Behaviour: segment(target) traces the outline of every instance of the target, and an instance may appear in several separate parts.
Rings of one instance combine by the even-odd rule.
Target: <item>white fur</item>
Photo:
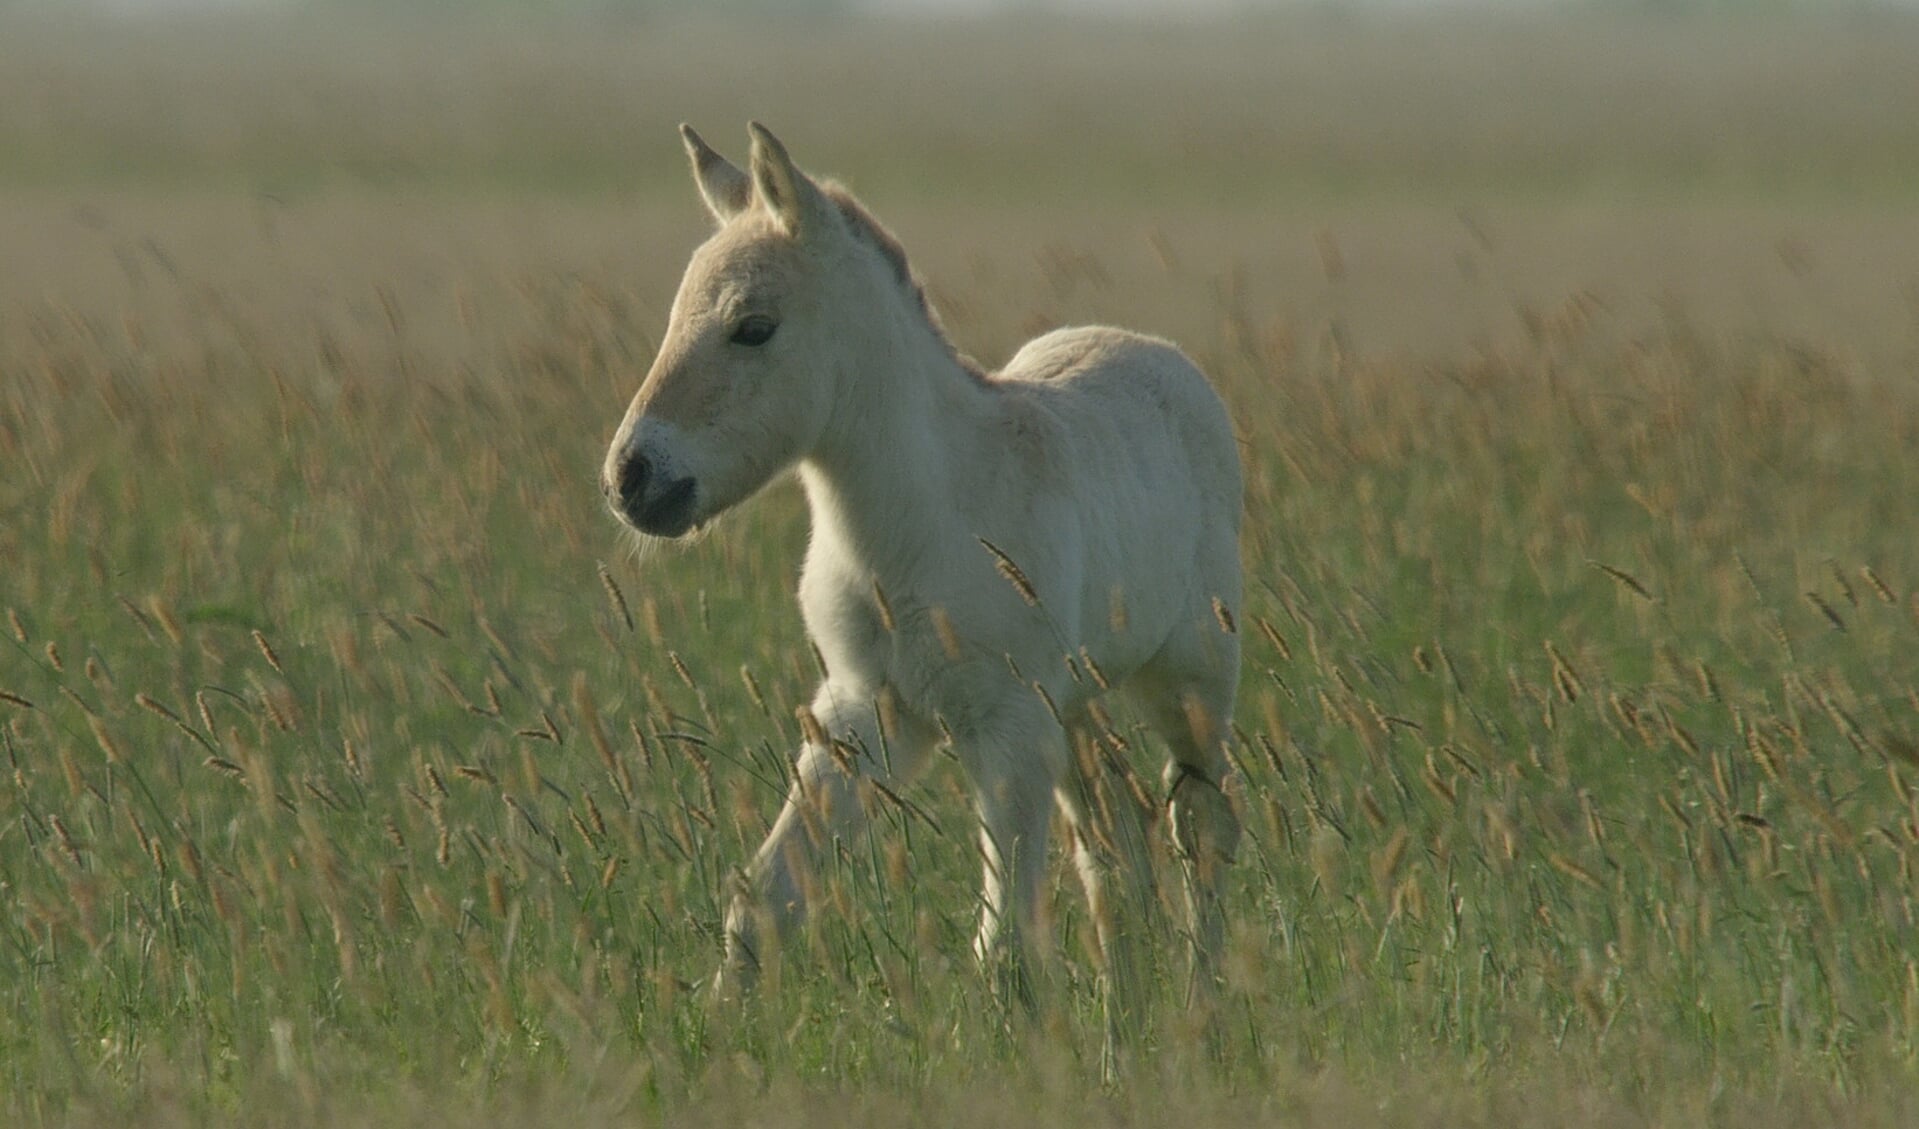
[[[685,129],[698,183],[719,227],[690,260],[660,352],[611,446],[605,472],[611,495],[637,456],[666,481],[693,478],[695,528],[796,466],[811,510],[812,534],[799,587],[800,610],[829,672],[810,708],[830,742],[803,745],[794,787],[728,916],[726,976],[751,976],[767,923],[783,933],[801,917],[822,845],[858,834],[873,796],[862,776],[900,794],[948,735],[977,797],[986,874],[976,954],[1018,972],[1037,926],[1050,820],[1056,803],[1067,818],[1111,974],[1130,926],[1104,884],[1116,868],[1138,886],[1141,851],[1114,860],[1090,828],[1095,784],[1083,778],[1068,732],[1091,735],[1096,669],[1135,701],[1172,750],[1166,777],[1175,843],[1184,862],[1199,981],[1210,981],[1222,927],[1215,883],[1237,846],[1238,821],[1219,789],[1238,670],[1238,638],[1228,628],[1242,595],[1237,544],[1243,488],[1228,412],[1196,367],[1169,343],[1113,328],[1062,329],[1028,343],[998,374],[983,375],[954,351],[921,299],[896,246],[842,190],[807,179],[771,135],[755,125],[749,172],[740,172]],[[728,340],[746,314],[778,318],[773,338],[757,348]],[[991,549],[1002,552],[1039,598],[1029,605]]]

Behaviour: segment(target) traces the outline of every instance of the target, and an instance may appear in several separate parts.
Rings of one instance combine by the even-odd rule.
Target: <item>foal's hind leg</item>
[[[1076,868],[1083,884],[1100,957],[1100,1000],[1105,1026],[1102,1053],[1102,1074],[1110,1081],[1117,1078],[1120,1047],[1136,1027],[1140,1003],[1139,940],[1153,911],[1152,875],[1141,811],[1131,792],[1106,769],[1091,719],[1082,712],[1067,723],[1076,763],[1057,790],[1057,802],[1069,825]]]
[[[1216,981],[1224,931],[1220,887],[1226,870],[1236,856],[1241,824],[1221,786],[1228,768],[1227,751],[1238,672],[1238,638],[1218,628],[1211,616],[1176,635],[1128,682],[1127,692],[1171,749],[1164,775],[1173,841],[1184,877],[1187,917],[1193,943],[1193,988],[1197,994],[1209,993]]]

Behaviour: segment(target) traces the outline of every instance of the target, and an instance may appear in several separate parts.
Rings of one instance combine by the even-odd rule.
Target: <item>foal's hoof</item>
[[[759,981],[759,970],[757,964],[749,959],[728,958],[722,961],[708,981],[708,990],[715,1002],[738,1003],[753,991]]]

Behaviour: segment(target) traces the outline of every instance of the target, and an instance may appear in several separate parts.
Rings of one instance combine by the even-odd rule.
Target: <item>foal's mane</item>
[[[901,243],[840,182],[828,180],[819,183],[820,190],[830,200],[853,235],[878,252],[890,267],[896,280],[911,298],[945,351],[973,377],[985,380],[984,369],[957,348],[948,334],[937,312],[933,307],[922,282],[911,266]]]

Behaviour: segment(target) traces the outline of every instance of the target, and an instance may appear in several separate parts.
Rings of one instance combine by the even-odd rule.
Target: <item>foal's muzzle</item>
[[[619,466],[617,482],[611,478],[603,479],[602,488],[615,512],[625,521],[643,533],[668,538],[680,537],[694,526],[697,483],[693,476],[674,478],[660,473],[643,454],[633,453]]]

